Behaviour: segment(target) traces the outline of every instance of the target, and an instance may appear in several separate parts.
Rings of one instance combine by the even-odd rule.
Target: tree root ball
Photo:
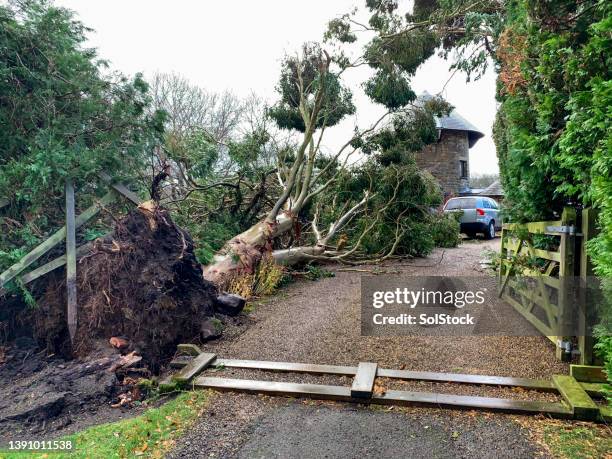
[[[84,357],[102,342],[108,343],[110,337],[121,336],[130,341],[152,371],[156,372],[174,352],[178,343],[190,341],[199,336],[202,321],[214,314],[213,307],[217,291],[213,284],[203,279],[201,266],[195,258],[192,238],[173,222],[168,212],[148,202],[134,210],[121,220],[117,220],[112,234],[94,242],[92,252],[80,259],[77,267],[78,285],[78,327],[72,351],[76,357]],[[61,280],[57,285],[48,287],[37,317],[37,334],[50,348],[65,347],[69,338],[65,322],[65,290]]]

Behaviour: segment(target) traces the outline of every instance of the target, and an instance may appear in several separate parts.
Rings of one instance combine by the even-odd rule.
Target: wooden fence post
[[[77,326],[77,284],[76,261],[76,232],[75,209],[75,194],[73,184],[71,180],[67,180],[65,185],[66,205],[66,278],[67,300],[67,320],[71,341],[74,342]]]
[[[573,303],[576,299],[573,287],[575,271],[576,267],[575,262],[575,234],[569,233],[570,226],[575,228],[576,222],[576,210],[569,207],[565,207],[562,212],[561,225],[563,229],[560,236],[560,248],[559,281],[560,281],[558,297],[558,316],[557,328],[562,331],[561,335],[572,326],[572,312],[575,306]],[[557,336],[556,351],[556,355],[558,359],[566,361],[571,359],[570,349],[566,347],[571,338],[567,336]]]
[[[498,293],[501,298],[502,292],[502,282],[504,278],[505,270],[504,270],[507,257],[507,242],[508,232],[502,225],[501,238],[500,262],[498,277],[498,286],[499,290]]]
[[[580,245],[580,284],[581,288],[580,295],[581,306],[579,318],[579,328],[578,345],[580,352],[580,364],[585,365],[589,365],[593,364],[593,352],[594,340],[592,334],[593,300],[591,296],[589,283],[593,274],[593,266],[587,251],[587,243],[596,236],[597,232],[596,226],[597,214],[596,209],[588,208],[582,211],[581,231],[582,235],[582,239]]]

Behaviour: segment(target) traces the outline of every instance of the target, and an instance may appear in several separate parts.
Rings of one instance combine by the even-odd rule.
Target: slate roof
[[[499,180],[496,180],[490,185],[479,193],[480,195],[489,196],[503,196],[504,194],[503,188]]]
[[[443,130],[450,130],[467,131],[468,135],[469,147],[472,148],[478,140],[485,135],[463,117],[454,108],[448,116],[440,117],[436,117],[436,124],[438,129]],[[426,101],[434,97],[425,91],[416,100]]]

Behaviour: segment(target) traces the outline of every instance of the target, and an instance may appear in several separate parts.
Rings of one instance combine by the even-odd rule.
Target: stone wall
[[[469,177],[469,148],[467,132],[463,131],[442,130],[440,138],[438,142],[427,146],[419,152],[415,153],[415,158],[418,166],[429,171],[440,183],[443,191],[446,197],[456,195],[462,190],[469,186],[469,178],[461,179],[460,160],[467,161],[467,177]]]

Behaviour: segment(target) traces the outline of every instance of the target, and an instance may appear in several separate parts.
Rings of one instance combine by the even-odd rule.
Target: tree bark
[[[205,279],[215,284],[222,290],[235,275],[254,272],[264,252],[269,251],[273,239],[292,229],[294,221],[294,216],[286,210],[278,215],[274,224],[264,220],[259,222],[244,232],[232,238],[220,253],[215,256],[211,264],[204,267],[203,274]]]

